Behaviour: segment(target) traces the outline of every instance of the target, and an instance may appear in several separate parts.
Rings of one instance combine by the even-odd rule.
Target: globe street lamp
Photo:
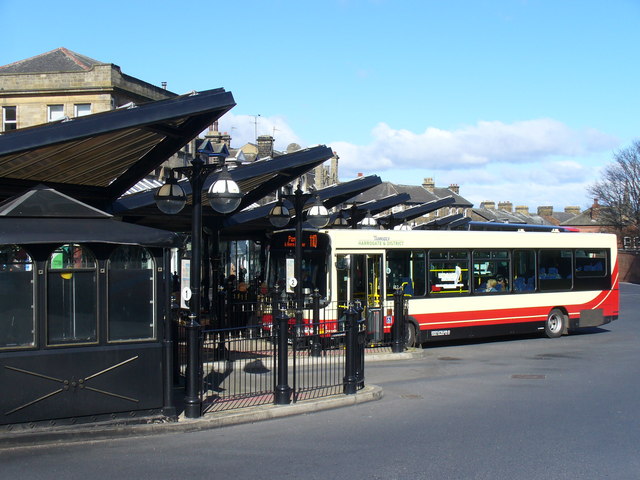
[[[229,153],[225,144],[215,146],[205,139],[197,150],[198,155],[191,161],[192,166],[176,168],[169,172],[166,183],[158,189],[154,196],[156,204],[161,211],[168,214],[178,214],[186,204],[187,196],[184,190],[175,179],[172,173],[177,172],[186,176],[189,180],[192,192],[192,221],[190,279],[190,287],[183,289],[183,293],[190,301],[187,327],[187,346],[188,354],[185,405],[185,417],[190,418],[198,418],[201,413],[199,370],[199,336],[201,307],[202,231],[202,190],[207,177],[214,171],[219,170],[218,177],[208,190],[207,197],[212,208],[220,214],[229,214],[239,207],[242,197],[238,185],[234,182],[228,172],[224,162]],[[209,164],[205,161],[210,157],[218,158],[218,163]]]
[[[378,229],[378,223],[373,216],[372,217],[369,211],[366,216],[359,222],[356,224],[362,229]]]

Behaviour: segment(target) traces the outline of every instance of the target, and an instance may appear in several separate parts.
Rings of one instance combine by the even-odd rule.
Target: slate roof
[[[462,207],[469,208],[473,206],[473,204],[463,197],[448,188],[436,187],[434,190],[434,194],[439,198],[445,198],[450,196],[454,196],[453,197],[455,201],[454,205],[458,207]]]
[[[570,220],[576,216],[575,214],[566,212],[558,212],[554,211],[551,217],[547,219],[551,222],[559,225],[565,222]]]
[[[77,53],[62,47],[27,59],[21,60],[4,66],[0,66],[0,74],[41,73],[68,72],[79,72],[91,70],[96,65],[108,65],[108,64]]]
[[[585,210],[578,215],[576,215],[569,219],[562,222],[560,225],[567,226],[611,226],[610,222],[606,221],[603,215],[593,214],[593,207]],[[607,208],[605,207],[599,206],[600,209]]]
[[[384,182],[379,185],[359,195],[352,200],[358,203],[361,203],[382,198],[387,196],[405,193],[410,196],[410,200],[404,203],[408,205],[416,205],[434,201],[448,197],[452,197],[456,200],[451,206],[467,208],[474,205],[460,195],[456,194],[448,188],[435,188],[433,193],[419,185],[406,185],[396,184],[389,182]]]
[[[503,223],[538,224],[542,225],[549,224],[554,224],[548,222],[543,218],[537,215],[525,215],[518,212],[509,212],[499,209],[489,209],[482,207],[472,209],[474,214],[489,222]]]

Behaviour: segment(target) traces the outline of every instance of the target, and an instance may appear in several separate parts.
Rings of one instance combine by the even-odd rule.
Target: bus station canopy
[[[221,88],[174,97],[170,99],[129,106],[106,112],[63,120],[42,125],[8,132],[0,136],[0,200],[17,195],[41,183],[45,183],[60,192],[107,211],[111,204],[150,172],[155,169],[235,105],[232,94]]]
[[[181,237],[175,233],[167,231],[130,224],[115,220],[108,214],[43,185],[39,185],[19,196],[0,203],[0,244],[52,244],[75,243],[99,243],[152,246],[157,247],[179,247],[182,243]]]
[[[127,222],[176,231],[189,231],[191,223],[191,207],[190,202],[179,215],[169,216],[158,211],[153,198],[154,189],[124,196],[124,194],[235,105],[232,94],[222,89],[200,91],[164,100],[129,106],[106,112],[69,119],[14,131],[0,135],[0,201],[19,195],[40,184],[45,184],[63,194],[121,218]],[[260,160],[231,169],[230,173],[244,194],[240,209],[248,207],[333,156],[331,149],[323,145],[272,158]],[[219,225],[220,217],[206,206],[203,210],[204,225]],[[216,180],[215,172],[206,180],[205,189]],[[191,193],[188,181],[183,181],[183,188],[189,197]]]
[[[282,187],[333,156],[332,149],[322,145],[297,151],[289,154],[245,164],[229,170],[229,174],[238,185],[243,195],[239,210],[246,208]],[[154,197],[155,190],[149,190],[125,196],[114,202],[112,212],[127,221],[144,225],[184,232],[190,230],[192,209],[190,204],[191,187],[186,179],[179,182],[189,199],[188,203],[180,213],[169,216],[160,212],[155,204]],[[202,208],[203,225],[221,227],[222,217],[207,205]],[[218,175],[214,172],[206,180],[202,191],[207,190],[212,183],[216,181]]]
[[[224,238],[261,238],[265,232],[274,229],[269,220],[269,215],[276,202],[272,202],[267,204],[248,208],[226,218],[223,223],[222,234]],[[382,180],[376,174],[365,177],[359,177],[354,180],[327,187],[316,192],[318,198],[327,209],[332,208],[345,202],[357,195],[379,184]],[[297,213],[292,205],[287,202],[287,206],[293,215]]]

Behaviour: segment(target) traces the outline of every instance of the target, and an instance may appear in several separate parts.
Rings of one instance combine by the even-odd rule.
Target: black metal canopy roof
[[[383,224],[387,229],[391,229],[398,225],[402,224],[402,223],[419,217],[443,207],[455,203],[453,195],[445,198],[428,202],[412,207],[400,212],[390,214],[384,217],[378,219],[379,223]]]
[[[166,100],[156,101],[120,109],[9,132],[0,136],[0,200],[15,196],[40,183],[45,183],[58,191],[101,209],[108,209],[111,203],[234,106],[235,102],[231,93],[221,89],[196,92]]]
[[[413,228],[415,230],[443,229],[450,229],[454,225],[458,227],[465,224],[469,222],[463,214],[453,214],[444,216],[419,225]]]
[[[239,208],[241,210],[261,199],[333,156],[332,149],[322,145],[269,159],[258,161],[232,169],[229,173],[244,195]],[[154,200],[154,190],[148,190],[123,197],[113,203],[112,212],[127,221],[162,228],[185,232],[191,228],[191,206],[190,202],[178,215],[169,216],[159,211]],[[202,211],[204,225],[212,225],[221,220],[221,216],[206,205]],[[219,174],[213,173],[206,179],[203,190],[206,191],[216,180]],[[190,183],[186,179],[179,182],[189,198],[192,193]],[[222,226],[227,225],[226,221]]]
[[[110,215],[45,186],[38,186],[33,189],[0,204],[0,244],[48,244],[77,243],[101,243],[151,246],[162,247],[179,247],[183,242],[176,233],[126,223],[114,220]]]
[[[400,204],[404,203],[410,200],[410,196],[406,193],[399,193],[386,196],[377,200],[372,200],[359,204],[353,204],[350,208],[346,208],[331,215],[330,224],[333,224],[336,219],[340,215],[351,224],[355,224],[363,220],[366,216],[368,214],[374,215]]]
[[[161,213],[156,207],[151,190],[123,196],[127,191],[235,105],[232,95],[223,89],[215,89],[142,104],[116,110],[13,131],[0,136],[0,201],[16,196],[40,184],[44,184],[67,196],[128,222],[180,232],[191,229],[191,205],[187,205],[180,214],[172,216]],[[270,194],[333,156],[331,149],[323,145],[239,166],[229,172],[244,194],[239,210],[243,209]],[[329,209],[380,183],[379,177],[373,176],[327,188],[317,193]],[[230,230],[224,236],[248,234],[247,225],[225,221],[211,209],[204,207],[203,212],[203,225]],[[214,172],[204,184],[205,191],[218,177]],[[185,180],[181,184],[188,196],[192,193],[189,182]],[[258,222],[252,226],[253,232],[265,230]]]
[[[222,236],[228,238],[262,238],[266,232],[275,230],[269,220],[268,216],[276,201],[271,203],[244,210],[226,218],[223,223]],[[376,175],[372,175],[324,188],[315,192],[320,201],[324,204],[326,208],[331,208],[341,203],[380,183],[381,179]],[[286,203],[292,214],[297,214],[292,204]]]

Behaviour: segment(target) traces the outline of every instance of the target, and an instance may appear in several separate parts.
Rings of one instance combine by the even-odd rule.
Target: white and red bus
[[[393,295],[398,287],[403,287],[408,306],[407,327],[407,344],[412,345],[439,340],[543,332],[550,337],[558,337],[571,329],[600,326],[618,318],[619,303],[616,235],[595,233],[503,231],[418,231],[346,230],[303,231],[302,250],[302,286],[306,294],[316,288],[323,297],[322,333],[329,334],[337,330],[345,304],[359,300],[365,310],[369,332],[374,341],[382,341],[393,323]],[[291,293],[294,273],[295,233],[290,231],[274,232],[269,245],[268,285],[279,283]],[[305,323],[312,315],[305,310]]]

